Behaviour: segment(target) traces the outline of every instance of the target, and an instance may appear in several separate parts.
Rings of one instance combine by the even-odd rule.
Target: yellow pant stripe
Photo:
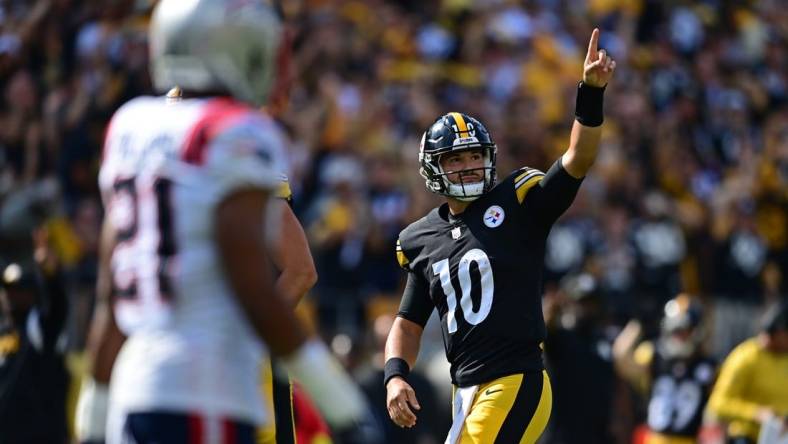
[[[460,440],[461,443],[493,443],[508,413],[514,404],[523,378],[523,374],[513,374],[480,386],[474,399],[473,404],[465,422]]]
[[[295,430],[292,393],[292,385],[287,377],[271,358],[266,358],[261,365],[261,385],[260,390],[268,412],[270,416],[269,422],[257,429],[256,444],[295,444]]]
[[[552,393],[547,372],[540,373],[515,374],[500,378],[480,386],[474,398],[473,403],[463,425],[459,441],[460,444],[482,444],[505,442],[535,443],[546,427],[552,407]],[[535,379],[541,377],[542,381]]]
[[[267,423],[257,429],[257,440],[258,444],[267,444],[276,442],[276,427],[274,414],[273,387],[273,371],[270,359],[265,359],[261,366],[261,394],[266,405],[266,409],[269,413],[269,419]]]
[[[544,370],[542,373],[543,381],[543,386],[541,396],[536,410],[527,428],[523,437],[520,442],[522,444],[533,444],[540,437],[546,426],[549,419],[552,406],[552,393],[550,381],[547,374]]]

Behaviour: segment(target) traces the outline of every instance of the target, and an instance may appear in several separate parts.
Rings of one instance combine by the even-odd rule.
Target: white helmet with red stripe
[[[240,100],[258,106],[265,104],[277,71],[275,64],[282,39],[282,26],[278,14],[273,5],[261,0],[161,0],[154,11],[149,31],[152,74],[155,87],[163,93],[176,84],[188,92],[207,93],[228,93]]]

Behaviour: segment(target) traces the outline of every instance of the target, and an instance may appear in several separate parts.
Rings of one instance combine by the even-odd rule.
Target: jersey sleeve
[[[400,240],[398,238],[396,245],[396,257],[399,265],[402,269],[406,271],[410,271],[410,262],[404,251]]]
[[[424,328],[434,308],[434,306],[429,296],[429,288],[428,284],[423,278],[413,271],[409,271],[405,288],[397,316],[418,324]]]
[[[514,186],[518,202],[522,204],[529,191],[543,180],[545,174],[540,170],[527,167],[522,167],[517,173],[514,179]]]
[[[130,101],[122,105],[112,116],[105,129],[103,140],[98,177],[99,190],[105,207],[109,204],[107,198],[111,197],[113,184],[116,177],[118,166],[123,163],[117,159],[118,152],[124,150],[129,141],[129,137],[123,137],[118,128],[126,125],[126,121],[134,119],[127,117],[137,104],[143,101],[142,97]]]
[[[208,180],[206,181],[212,189],[216,200],[220,200],[234,191],[243,188],[257,188],[271,191],[275,197],[281,192],[282,177],[287,174],[287,166],[284,155],[283,140],[272,125],[260,119],[244,118],[222,130],[209,143],[203,168]]]
[[[293,203],[292,194],[288,177],[284,174],[280,176],[280,183],[277,189],[275,197],[281,199],[285,201],[292,207]]]
[[[407,249],[402,240],[403,234],[401,234],[396,245],[396,255],[398,263],[403,270],[407,271],[407,280],[400,306],[397,316],[416,323],[424,327],[434,308],[432,301],[429,295],[429,283],[417,271],[413,269],[409,256],[413,256],[414,252]]]
[[[582,179],[575,179],[563,168],[560,157],[551,167],[545,175],[538,170],[525,168],[515,179],[515,190],[518,201],[531,218],[541,227],[548,230],[552,225],[569,207],[573,201],[582,182]]]

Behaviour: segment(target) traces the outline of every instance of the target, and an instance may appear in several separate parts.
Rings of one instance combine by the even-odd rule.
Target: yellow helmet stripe
[[[457,125],[457,127],[460,133],[467,133],[468,129],[465,121],[463,117],[460,113],[456,112],[451,112],[450,114],[454,119]]]

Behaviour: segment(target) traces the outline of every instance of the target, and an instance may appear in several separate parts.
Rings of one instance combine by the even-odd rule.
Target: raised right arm
[[[633,320],[628,323],[615,340],[613,346],[613,353],[615,368],[619,375],[628,382],[635,388],[639,390],[645,389],[648,382],[649,372],[649,367],[645,361],[650,361],[652,357],[640,357],[636,356],[636,351],[641,335],[642,327],[638,321]]]

